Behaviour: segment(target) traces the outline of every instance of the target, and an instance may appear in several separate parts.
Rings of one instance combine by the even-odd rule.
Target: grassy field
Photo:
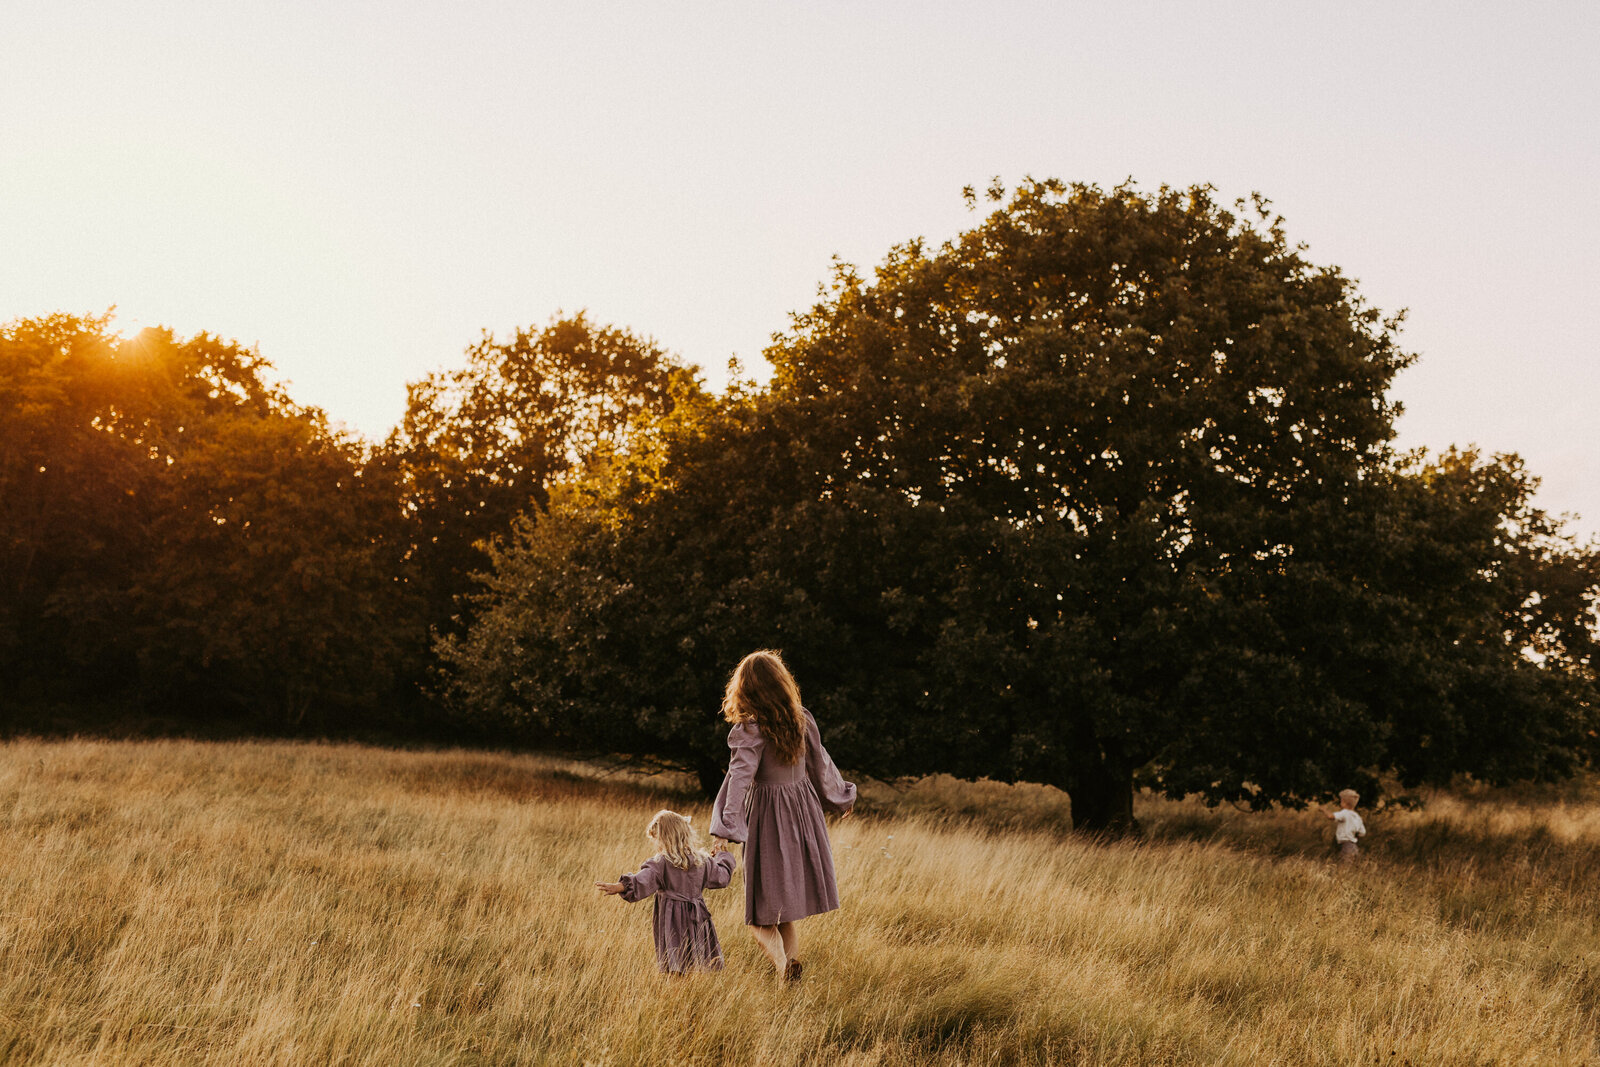
[[[1369,817],[1369,858],[1356,870],[1330,863],[1326,822],[1301,812],[1251,816],[1147,799],[1138,810],[1150,833],[1139,843],[1099,845],[1065,836],[1066,801],[1052,790],[932,780],[906,790],[867,789],[861,816],[833,826],[844,909],[800,924],[806,979],[788,988],[773,981],[742,926],[742,885],[709,897],[730,961],[725,973],[674,981],[654,973],[649,907],[600,898],[591,887],[648,857],[642,826],[661,805],[691,811],[704,828],[709,810],[673,779],[613,775],[547,758],[454,752],[405,753],[352,746],[19,741],[0,746],[0,1061],[9,1064],[1072,1064],[1600,1064],[1600,796],[1586,783],[1555,791],[1438,795],[1424,811]]]

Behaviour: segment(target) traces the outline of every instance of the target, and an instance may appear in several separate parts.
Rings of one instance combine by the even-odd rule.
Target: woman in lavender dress
[[[837,909],[839,900],[824,812],[847,815],[853,807],[857,787],[843,780],[822,744],[816,722],[801,704],[797,685],[777,652],[764,650],[750,654],[737,666],[728,684],[723,705],[724,716],[734,724],[728,736],[731,765],[715,802],[711,831],[714,850],[733,842],[744,844],[746,922],[757,942],[785,980],[798,979],[801,970],[794,924],[801,918]]]

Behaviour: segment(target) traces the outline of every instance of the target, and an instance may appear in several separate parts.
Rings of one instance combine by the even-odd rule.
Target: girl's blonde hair
[[[773,650],[759,650],[746,656],[733,671],[726,688],[722,708],[725,719],[731,723],[756,722],[766,743],[783,764],[795,764],[804,755],[806,747],[805,719],[797,684],[778,652]]]
[[[699,866],[708,855],[696,846],[690,818],[670,810],[662,809],[652,818],[647,828],[647,835],[660,849],[670,863],[682,870],[689,870]]]

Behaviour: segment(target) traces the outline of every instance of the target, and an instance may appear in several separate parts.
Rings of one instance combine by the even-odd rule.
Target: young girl
[[[635,874],[622,874],[619,883],[595,882],[596,888],[608,895],[619,895],[630,904],[654,895],[654,938],[659,970],[674,974],[687,974],[691,969],[721,970],[724,962],[713,921],[702,895],[703,890],[723,888],[729,884],[736,861],[730,852],[720,852],[714,856],[695,846],[690,818],[669,810],[661,810],[651,820],[645,833],[660,851]]]

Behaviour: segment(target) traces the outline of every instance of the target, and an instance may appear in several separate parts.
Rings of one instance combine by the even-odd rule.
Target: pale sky
[[[1590,2],[1534,3],[909,3],[340,2],[0,0],[0,319],[117,307],[122,330],[163,323],[185,335],[204,330],[259,346],[300,400],[375,438],[399,420],[406,381],[457,362],[481,331],[542,323],[562,309],[649,334],[720,382],[730,355],[758,371],[767,339],[812,299],[834,255],[869,268],[895,243],[918,235],[939,242],[980,221],[964,209],[960,188],[1029,175],[1112,184],[1131,176],[1144,187],[1212,182],[1226,201],[1258,189],[1271,199],[1314,262],[1339,264],[1378,307],[1411,309],[1403,343],[1423,358],[1399,380],[1401,445],[1517,451],[1544,480],[1543,506],[1582,514],[1579,532],[1600,534],[1599,331],[1600,7]]]

